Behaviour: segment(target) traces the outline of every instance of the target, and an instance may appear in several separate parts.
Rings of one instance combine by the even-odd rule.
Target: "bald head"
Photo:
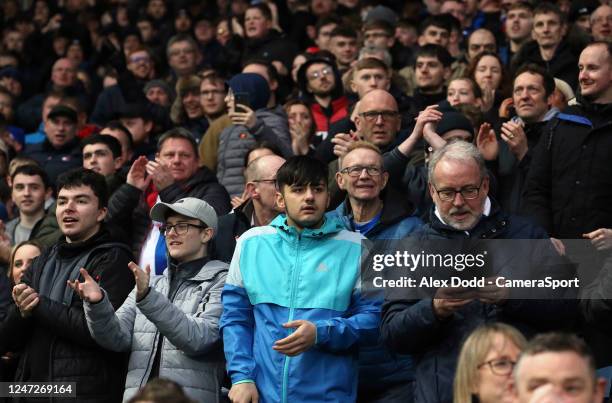
[[[76,74],[76,68],[73,62],[66,58],[59,58],[54,64],[52,70],[51,76],[51,80],[56,89],[63,89],[71,86],[75,84],[77,75]]]
[[[400,128],[401,118],[398,112],[398,106],[394,97],[386,91],[377,89],[368,93],[361,99],[358,114],[355,119],[355,123],[361,137],[365,140],[374,144],[383,149],[389,145],[395,138]]]
[[[266,155],[256,159],[249,164],[246,170],[245,176],[248,183],[256,180],[269,179],[275,178],[278,170],[285,162],[285,159],[276,155]]]
[[[476,30],[469,36],[468,41],[468,53],[467,55],[469,60],[473,60],[478,54],[484,51],[489,51],[496,52],[496,41],[494,36],[492,32],[486,29],[482,28]]]
[[[398,111],[397,103],[394,97],[388,92],[384,90],[376,89],[366,94],[361,100],[359,104],[359,113],[361,113],[372,109],[376,109],[380,105],[384,105],[390,108],[395,111]]]

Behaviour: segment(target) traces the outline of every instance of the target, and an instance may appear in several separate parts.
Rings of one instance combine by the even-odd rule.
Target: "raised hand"
[[[146,171],[151,178],[157,190],[162,190],[174,183],[174,179],[172,175],[169,167],[165,165],[158,161],[148,161],[146,165]]]
[[[38,304],[40,300],[37,292],[31,287],[25,284],[21,283],[14,286],[12,292],[12,297],[20,312],[21,316],[25,318],[31,316],[32,311]]]
[[[73,289],[82,300],[92,303],[96,303],[103,299],[103,294],[101,289],[98,284],[89,274],[84,268],[80,268],[80,273],[84,280],[81,284],[77,279],[71,282],[69,279],[67,282],[68,286]]]
[[[233,111],[229,111],[228,115],[234,125],[242,125],[250,129],[254,127],[256,123],[256,117],[255,113],[252,109],[245,105],[241,104],[237,104]]]
[[[422,135],[426,125],[430,124],[429,129],[435,131],[437,125],[442,118],[443,113],[438,110],[439,105],[431,105],[422,110],[419,114],[415,119],[416,121],[415,126],[413,130],[413,134],[420,136]]]
[[[334,153],[338,158],[342,158],[347,152],[348,148],[350,144],[359,140],[359,138],[355,131],[351,131],[348,133],[339,133],[334,136],[331,141],[334,145]]]
[[[528,145],[526,135],[523,128],[522,124],[517,122],[510,121],[503,123],[501,129],[501,137],[508,145],[511,151],[516,157],[520,161],[524,157],[528,150]]]
[[[491,127],[490,123],[485,122],[480,126],[478,134],[476,139],[476,143],[477,147],[485,160],[491,161],[497,159],[499,152],[499,145],[495,133]]]
[[[126,182],[131,185],[143,191],[148,187],[153,177],[147,175],[146,167],[149,160],[144,156],[140,156],[135,160],[130,169],[127,175]]]
[[[151,270],[149,265],[146,266],[145,270],[142,270],[135,262],[131,261],[128,263],[128,267],[132,272],[134,276],[136,285],[136,295],[137,301],[145,297],[148,291],[150,280],[150,274]]]

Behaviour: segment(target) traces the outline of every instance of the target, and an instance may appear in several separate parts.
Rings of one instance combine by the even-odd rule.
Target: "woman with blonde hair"
[[[526,339],[518,330],[511,326],[503,323],[491,323],[481,326],[473,331],[463,344],[459,357],[454,383],[454,403],[502,403],[512,401],[509,389],[509,380],[520,353],[526,345]]]

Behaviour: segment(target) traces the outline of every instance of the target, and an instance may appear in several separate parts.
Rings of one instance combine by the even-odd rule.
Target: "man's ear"
[[[430,195],[433,201],[434,200],[436,199],[434,197],[437,193],[431,182],[429,182],[428,185]]]
[[[113,159],[114,163],[114,166],[115,170],[119,170],[123,164],[124,163],[122,157],[117,157]]]
[[[340,190],[346,190],[345,187],[344,179],[343,175],[339,172],[336,172],[335,177],[336,181]]]
[[[382,183],[381,190],[383,190],[386,186],[388,182],[389,177],[389,173],[387,172],[383,172],[382,175]]]
[[[281,191],[277,190],[276,193],[276,203],[279,208],[284,211],[286,211],[286,206],[285,201],[283,195]]]
[[[96,221],[100,223],[103,222],[106,216],[108,211],[107,207],[104,207],[99,209],[97,214]]]
[[[252,199],[258,199],[261,197],[260,196],[257,190],[257,187],[254,182],[247,182],[245,186],[245,188],[249,197]]]
[[[421,47],[425,45],[426,43],[425,44],[425,39],[423,35],[420,35],[417,40],[419,46]]]
[[[144,128],[147,134],[151,134],[150,133],[152,130],[154,125],[153,121],[145,121],[144,124]]]
[[[213,228],[208,227],[203,230],[202,229],[200,236],[202,245],[203,244],[205,244],[209,243],[212,239],[214,235],[214,231]]]

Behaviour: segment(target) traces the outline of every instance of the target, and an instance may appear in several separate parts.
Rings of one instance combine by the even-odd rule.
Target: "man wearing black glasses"
[[[452,402],[452,387],[461,341],[480,323],[490,321],[508,322],[528,333],[558,328],[564,323],[571,323],[577,307],[573,300],[557,301],[552,299],[562,294],[538,294],[542,290],[530,289],[530,298],[549,298],[534,300],[517,299],[514,289],[498,287],[497,278],[532,278],[534,272],[544,276],[566,275],[568,269],[558,255],[544,230],[525,219],[504,213],[489,195],[490,182],[483,158],[473,144],[460,140],[448,143],[433,153],[428,166],[429,191],[434,203],[430,216],[430,222],[414,235],[420,240],[428,240],[442,246],[435,252],[461,254],[485,250],[489,257],[480,275],[490,281],[481,286],[471,288],[444,286],[437,288],[430,298],[414,299],[396,294],[387,298],[383,307],[382,337],[395,352],[412,354],[415,360],[416,402]],[[529,240],[518,244],[481,243],[470,242],[471,251],[465,251],[466,239]],[[457,240],[452,245],[442,240]],[[425,269],[425,276],[433,273]],[[524,298],[524,291],[519,298]]]
[[[379,148],[370,142],[358,141],[350,145],[346,154],[341,162],[340,171],[335,174],[339,188],[347,192],[347,199],[334,211],[348,230],[359,232],[371,240],[403,239],[422,226],[421,220],[414,216],[414,208],[391,187],[387,186],[388,174],[384,169],[382,156]],[[377,402],[396,403],[413,401],[414,374],[411,357],[393,354],[379,342],[376,346],[361,347],[359,357],[359,365],[358,402]],[[376,119],[382,119],[377,114]]]
[[[128,265],[134,276],[136,286],[121,307],[115,312],[106,293],[86,271],[81,269],[84,282],[73,281],[68,283],[83,300],[87,327],[97,343],[112,351],[131,352],[123,400],[127,401],[150,380],[159,377],[168,378],[180,384],[191,398],[203,402],[218,401],[224,372],[224,360],[221,352],[218,322],[222,311],[221,294],[227,272],[227,264],[209,258],[208,245],[217,230],[217,215],[213,207],[206,202],[192,197],[185,197],[173,203],[157,203],[151,210],[151,219],[163,223],[159,231],[164,235],[169,257],[169,264],[163,275],[150,279],[151,271],[149,265],[143,270],[132,261]]]

